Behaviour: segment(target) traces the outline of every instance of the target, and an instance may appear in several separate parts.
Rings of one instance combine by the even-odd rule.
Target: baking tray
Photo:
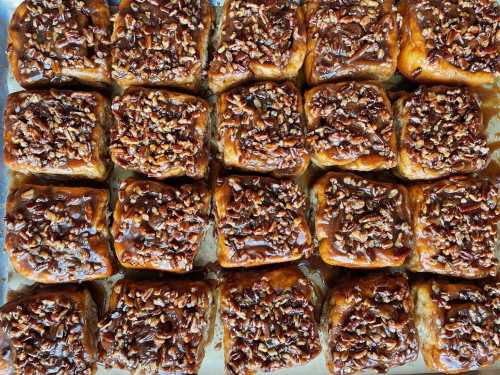
[[[485,173],[495,179],[500,187],[500,81],[496,87],[478,90],[482,103],[485,120],[488,124],[488,142],[492,151],[492,161]],[[2,130],[0,134],[0,146],[3,150],[3,113],[7,94],[22,90],[17,83],[9,70],[6,53],[7,26],[11,15],[21,0],[0,0],[0,62],[0,118],[2,125]],[[212,342],[207,346],[205,356],[198,375],[216,375],[224,373],[224,365],[222,345],[222,330],[218,312]],[[32,282],[18,275],[11,268],[5,251],[0,251],[0,305],[6,302],[13,293],[30,286]],[[208,229],[200,251],[195,261],[195,265],[206,270],[217,270],[217,267],[212,267],[216,262],[216,244],[213,234],[213,222]],[[277,375],[314,375],[327,374],[327,368],[323,351],[314,360],[303,366],[298,366],[273,372]],[[298,263],[302,270],[317,284],[325,291],[324,277],[333,271],[316,258],[310,261]],[[4,230],[5,202],[9,187],[9,173],[0,157],[0,245],[4,246]],[[430,373],[424,364],[422,356],[420,354],[417,361],[390,370],[388,374],[419,374]],[[92,283],[91,289],[99,295],[100,302],[105,302],[111,284],[125,275],[124,270],[120,270],[117,274],[106,280]],[[115,193],[120,181],[128,175],[125,171],[115,168],[108,182],[111,192]],[[500,374],[500,360],[493,367],[470,373],[490,375]],[[401,77],[395,76],[388,85],[388,89],[396,91],[402,88]],[[97,375],[127,374],[127,371],[117,370],[107,370],[99,365]],[[224,0],[210,0],[218,11],[223,4]],[[158,277],[159,273],[149,272],[142,272],[152,278]],[[209,271],[204,273],[208,277],[216,277],[217,272]],[[500,242],[497,238],[497,253],[500,253]],[[112,0],[109,5],[116,5],[117,1]],[[373,374],[375,371],[367,371],[366,374]]]

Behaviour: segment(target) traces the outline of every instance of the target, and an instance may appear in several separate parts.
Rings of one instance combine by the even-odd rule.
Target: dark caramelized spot
[[[499,36],[500,8],[496,0],[422,0],[415,3],[416,18],[422,30],[422,35],[425,41],[429,61],[433,63],[440,58],[445,60],[456,67],[471,72],[491,72],[496,73],[500,71]]]
[[[121,282],[114,286],[113,291],[116,296],[116,303],[99,323],[99,344],[101,359],[106,367],[115,367],[132,371],[140,369],[146,373],[196,374],[203,358],[203,343],[209,324],[210,298],[207,287],[199,283],[183,284],[178,281],[175,285],[155,284],[134,285],[130,282]]]

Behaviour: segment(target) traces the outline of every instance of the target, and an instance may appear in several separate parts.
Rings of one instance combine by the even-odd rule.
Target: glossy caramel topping
[[[308,154],[305,147],[304,126],[301,111],[302,105],[299,91],[292,83],[288,82],[280,84],[272,82],[263,82],[235,89],[223,94],[222,98],[227,104],[223,112],[219,114],[218,137],[235,144],[240,150],[239,161],[246,169],[254,170],[262,168],[280,174],[293,174],[302,167]]]
[[[269,65],[283,69],[290,61],[294,40],[297,36],[299,25],[297,15],[298,2],[294,0],[231,0],[222,25],[220,41],[210,66],[210,73],[217,74],[230,74],[247,73],[253,64]]]
[[[331,359],[333,374],[343,375],[373,368],[379,372],[385,372],[392,367],[400,366],[417,359],[418,351],[417,332],[412,318],[413,310],[407,278],[402,275],[382,275],[376,274],[348,282],[332,293],[330,314],[338,318],[333,325],[331,319],[328,326],[328,342]]]
[[[394,131],[392,112],[388,101],[382,89],[375,85],[367,83],[348,82],[339,84],[324,85],[319,88],[305,104],[309,117],[307,140],[310,147],[314,152],[327,152],[332,158],[342,161],[355,160],[359,158],[373,155],[382,157],[395,164],[396,156],[391,143]]]
[[[100,115],[98,111],[98,95],[93,93],[61,91],[52,90],[50,91],[25,91],[11,95],[8,100],[9,104],[5,116],[5,129],[6,141],[4,150],[5,158],[11,162],[28,166],[34,169],[68,169],[76,165],[88,164],[96,161],[96,154],[100,154],[103,150],[97,150],[99,140],[96,139],[97,128],[104,125],[100,123]]]
[[[208,15],[208,2],[204,0],[130,0],[125,8],[121,6],[113,37],[112,61],[113,79],[133,79],[143,81],[147,83],[156,84],[168,81],[184,80],[192,74],[201,75],[202,57],[201,48],[205,48],[202,34],[208,34],[204,20]]]
[[[46,281],[55,282],[81,281],[109,271],[106,267],[108,245],[105,219],[108,196],[101,190],[94,189],[24,185],[9,195],[6,219],[6,247],[11,259],[15,259],[16,263],[30,271],[32,277],[45,277]]]
[[[499,37],[500,7],[496,0],[420,0],[415,2],[411,10],[416,12],[416,17],[421,29],[427,51],[429,62],[434,63],[439,57],[461,69],[472,72],[489,72],[498,73],[500,69],[500,44]]]
[[[194,258],[197,253],[208,223],[208,189],[203,185],[186,185],[176,188],[151,181],[124,182],[120,189],[118,203],[120,207],[119,216],[115,210],[115,223],[113,229],[115,248],[120,247],[119,260],[133,267],[142,267],[185,272],[190,271],[193,267]]]
[[[193,96],[183,96],[165,91],[159,90],[135,89],[113,99],[112,110],[116,120],[111,131],[111,138],[110,151],[114,162],[126,169],[137,171],[151,177],[162,178],[177,170],[176,175],[185,175],[193,177],[201,177],[200,164],[206,162],[206,148],[208,106],[206,102]]]
[[[423,204],[421,214],[418,219],[424,230],[416,235],[429,241],[431,245],[431,251],[428,262],[430,266],[444,267],[453,274],[460,275],[464,270],[481,272],[495,276],[498,262],[495,253],[495,245],[497,233],[497,224],[500,212],[497,201],[498,199],[496,187],[486,179],[468,179],[456,177],[423,187]]]
[[[404,112],[409,116],[406,130],[407,134],[401,142],[408,150],[411,160],[433,170],[444,171],[455,173],[472,168],[475,172],[484,169],[488,161],[488,150],[479,102],[475,95],[468,88],[456,88],[441,86],[435,87],[421,87],[414,93],[404,100]]]
[[[469,284],[446,284],[435,282],[432,285],[433,299],[439,306],[441,314],[437,323],[439,331],[438,335],[439,358],[451,368],[465,370],[478,368],[495,362],[500,350],[500,282],[485,283],[481,286]]]
[[[233,282],[226,285],[223,297],[222,321],[231,341],[229,351],[226,355],[226,373],[231,374],[241,374],[247,371],[259,371],[267,372],[289,367],[307,362],[316,356],[321,350],[313,307],[310,297],[312,286],[306,278],[300,278],[289,287],[281,288],[273,286],[272,281],[264,275],[250,281],[243,281],[244,285]]]
[[[289,180],[280,180],[269,178],[248,176],[244,177],[232,176],[218,182],[218,188],[224,192],[224,202],[215,202],[226,210],[223,216],[217,218],[216,228],[219,236],[223,236],[225,245],[230,259],[235,262],[242,262],[294,256],[309,256],[312,250],[305,222],[305,197],[298,185]]]
[[[9,341],[11,364],[11,370],[16,374],[61,374],[68,375],[72,374],[87,375],[93,374],[95,356],[87,351],[86,342],[89,338],[86,334],[86,322],[83,311],[79,310],[74,300],[65,294],[60,293],[44,296],[37,296],[18,301],[15,305],[11,303],[9,307],[0,309],[0,327],[7,335]]]
[[[99,324],[99,342],[100,358],[106,366],[124,369],[133,372],[139,370],[151,374],[163,373],[188,374],[196,374],[204,355],[203,342],[209,325],[210,299],[207,288],[200,283],[183,284],[179,282],[173,284],[120,282],[113,287],[114,303]]]
[[[21,43],[22,49],[18,50],[14,45],[9,46],[10,50],[16,50],[20,74],[26,78],[37,79],[42,77],[53,82],[64,82],[72,79],[66,74],[64,70],[102,69],[109,72],[109,43],[110,31],[109,12],[104,8],[106,4],[93,0],[24,0],[26,10],[22,16],[16,14],[11,22],[11,37],[22,37]],[[14,36],[13,31],[20,35]]]

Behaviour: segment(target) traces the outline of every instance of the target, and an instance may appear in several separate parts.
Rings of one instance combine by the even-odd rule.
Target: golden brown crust
[[[319,246],[320,257],[328,264],[354,268],[377,268],[402,265],[410,251],[411,239],[410,214],[408,208],[408,200],[406,188],[400,185],[367,180],[354,174],[329,172],[314,185],[314,193],[317,200],[315,210],[315,231]]]
[[[397,158],[397,146],[396,135],[390,102],[382,86],[375,82],[345,82],[334,84],[326,84],[314,87],[305,93],[305,113],[307,120],[307,142],[313,162],[320,167],[337,166],[344,169],[366,171],[392,168],[396,166]]]
[[[56,289],[52,288],[39,290],[29,296],[22,297],[10,302],[2,307],[0,311],[0,325],[1,333],[9,344],[9,373],[22,374],[46,374],[50,373],[67,374],[82,374],[91,375],[96,372],[96,342],[95,338],[97,309],[88,290],[66,287]]]
[[[334,81],[344,79],[374,79],[382,81],[388,80],[395,72],[399,50],[398,33],[395,14],[393,10],[393,0],[356,0],[347,2],[340,0],[307,0],[304,5],[307,24],[307,55],[305,61],[305,71],[306,79],[309,85],[316,85],[323,82]]]
[[[292,82],[277,83],[268,81],[236,88],[224,93],[219,96],[217,104],[217,137],[218,147],[226,167],[231,167],[253,172],[270,173],[276,176],[297,176],[302,174],[307,168],[309,164],[309,157],[305,142],[302,100],[300,92]]]
[[[25,184],[18,187],[9,194],[6,207],[6,230],[5,249],[9,255],[13,268],[23,276],[35,281],[48,284],[70,282],[79,282],[104,278],[113,275],[112,261],[110,256],[107,217],[109,194],[107,190],[78,187],[62,187]]]
[[[307,363],[317,356],[321,350],[317,325],[315,319],[315,298],[313,284],[295,267],[283,267],[269,271],[250,271],[230,274],[223,282],[220,295],[220,302],[224,334],[224,352],[226,372],[230,374],[251,374],[276,370]]]
[[[408,259],[407,267],[414,272],[429,272],[467,278],[481,278],[496,275],[498,261],[495,252],[497,225],[500,213],[496,186],[485,178],[476,178],[454,177],[429,184],[421,184],[410,187],[409,192],[412,215],[414,239],[413,251]]]
[[[415,301],[415,321],[418,329],[422,352],[426,366],[430,369],[450,374],[464,372],[477,369],[491,365],[500,358],[499,332],[500,304],[500,282],[485,282],[478,285],[465,282],[450,282],[431,280],[415,284],[412,289]]]
[[[454,174],[480,172],[487,166],[489,159],[489,153],[479,98],[467,88],[461,87],[433,86],[435,87],[420,87],[416,92],[405,95],[394,103],[394,110],[398,131],[398,142],[399,150],[397,172],[400,176],[410,180],[433,179]]]
[[[160,179],[184,176],[200,179],[206,175],[208,166],[208,145],[210,114],[207,101],[194,96],[169,91],[131,87],[124,94],[113,99],[112,111],[115,118],[111,131],[111,138],[110,151],[113,162],[125,169],[139,172],[148,176]]]
[[[350,374],[370,369],[385,372],[393,367],[404,365],[417,359],[418,353],[417,333],[414,322],[414,309],[407,278],[404,274],[373,273],[366,276],[350,279],[335,287],[326,302],[322,320],[327,335],[328,347],[326,351],[327,366],[331,374],[339,375]]]
[[[99,358],[108,369],[112,367],[128,370],[134,373],[154,374],[159,373],[196,375],[204,356],[205,347],[209,341],[214,309],[213,292],[206,282],[194,281],[135,281],[122,279],[113,286],[107,312],[99,324]]]
[[[215,216],[218,241],[218,259],[221,266],[226,267],[252,267],[266,264],[286,262],[310,256],[312,250],[312,240],[305,216],[306,208],[305,197],[298,185],[289,180],[279,180],[267,177],[251,176],[230,176],[217,182],[214,195]]]
[[[190,185],[183,185],[178,188],[153,181],[144,181],[129,179],[121,184],[114,212],[114,219],[112,230],[116,255],[123,267],[132,268],[153,269],[178,273],[184,273],[192,270],[195,256],[197,254],[208,224],[208,215],[210,204],[210,195],[206,186],[201,183]]]
[[[96,92],[80,92],[52,90],[48,91],[21,91],[9,95],[4,114],[4,161],[9,168],[20,173],[52,175],[62,175],[74,178],[85,178],[103,180],[107,177],[109,170],[108,153],[107,148],[108,128],[111,116],[109,103],[106,98]]]
[[[216,49],[208,72],[209,88],[215,93],[219,93],[227,89],[250,79],[263,80],[282,80],[296,77],[302,65],[306,50],[306,34],[302,7],[294,0],[229,0],[224,2],[221,19],[217,35]]]
[[[192,90],[199,89],[208,54],[208,41],[214,18],[213,9],[209,4],[208,0],[180,0],[176,1],[158,0],[139,1],[135,0],[121,0],[119,8],[119,12],[115,21],[112,39],[113,44],[112,55],[112,77],[123,89],[132,86],[167,86]]]
[[[78,83],[94,86],[107,86],[111,84],[109,39],[111,31],[110,12],[106,1],[102,0],[25,0],[17,8],[10,21],[8,32],[8,59],[15,78],[24,88],[32,88],[46,86],[60,86]]]
[[[398,67],[399,71],[410,79],[422,82],[438,82],[452,84],[461,84],[477,86],[493,82],[500,72],[500,61],[498,57],[500,49],[498,38],[498,23],[500,19],[500,8],[495,0],[438,0],[420,0],[416,1],[402,0],[399,5],[398,9],[403,18],[401,45],[401,52],[399,56]]]

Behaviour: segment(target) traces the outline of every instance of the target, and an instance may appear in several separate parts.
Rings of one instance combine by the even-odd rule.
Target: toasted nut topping
[[[314,53],[318,56],[314,63],[314,71],[325,79],[339,75],[347,75],[358,72],[358,68],[351,67],[355,65],[361,65],[367,62],[372,63],[392,63],[393,58],[389,52],[389,43],[390,35],[396,28],[396,23],[394,15],[387,11],[386,0],[320,0],[318,5],[314,12],[308,15],[308,36],[316,41]]]
[[[218,188],[224,191],[226,201],[215,203],[224,206],[225,212],[223,216],[217,218],[216,228],[219,236],[223,236],[229,257],[235,262],[242,262],[255,260],[268,261],[273,258],[309,256],[312,251],[309,235],[305,220],[305,197],[298,185],[289,180],[278,180],[270,178],[247,176],[232,176],[218,182]]]
[[[303,167],[308,154],[305,148],[304,126],[301,113],[302,106],[299,90],[290,82],[280,84],[269,82],[264,82],[245,87],[241,87],[224,94],[221,99],[227,102],[227,106],[223,112],[219,114],[218,135],[219,139],[222,143],[221,148],[225,147],[224,142],[235,143],[239,151],[239,162],[244,169],[272,171],[281,175],[293,175]]]
[[[497,233],[497,224],[500,213],[496,187],[486,179],[474,179],[454,178],[425,186],[423,190],[424,194],[419,222],[424,229],[415,236],[428,240],[432,251],[425,260],[424,268],[443,267],[443,272],[461,277],[464,272],[470,273],[474,271],[495,276],[498,261],[495,254],[495,245]]]
[[[407,278],[402,275],[374,274],[369,276],[349,281],[334,291],[330,299],[328,330],[328,343],[334,374],[345,375],[368,369],[374,369],[380,372],[385,372],[392,367],[400,366],[417,359],[418,351],[417,333],[413,320],[413,305],[410,294]]]
[[[108,196],[96,189],[24,185],[9,195],[6,219],[6,249],[14,263],[30,273],[30,277],[45,282],[73,282],[106,276],[109,271],[108,246],[108,235],[105,221]]]
[[[436,344],[440,351],[440,357],[448,363],[455,363],[454,368],[473,369],[495,362],[500,346],[500,282],[486,283],[481,286],[469,284],[458,285],[432,282],[432,298],[438,305],[443,317],[436,321],[439,336]]]
[[[14,307],[6,310],[5,306],[0,313],[0,326],[10,339],[10,345],[13,374],[65,374],[92,375],[94,365],[94,354],[88,352],[85,343],[91,338],[86,335],[84,312],[80,310],[73,299],[61,293],[43,298],[34,297],[27,300],[22,300]]]
[[[291,287],[283,288],[274,287],[269,278],[265,276],[247,283],[243,286],[233,283],[229,283],[223,296],[223,303],[222,318],[231,340],[230,350],[226,357],[226,370],[228,374],[242,374],[249,370],[267,372],[307,362],[316,356],[321,350],[314,314],[314,308],[310,300],[312,286],[306,278],[299,278]]]
[[[210,296],[207,287],[200,283],[183,284],[179,282],[172,284],[157,284],[141,282],[135,285],[131,282],[122,282],[114,286],[115,303],[99,323],[99,340],[100,358],[107,367],[116,367],[133,371],[140,369],[149,374],[165,373],[186,374],[196,374],[204,355],[203,341],[209,324]]]
[[[208,3],[203,0],[132,0],[128,6],[120,10],[113,37],[112,62],[112,74],[114,79],[124,79],[136,80],[151,84],[158,84],[170,81],[180,81],[188,79],[193,74],[201,77],[202,57],[202,48],[204,48],[203,34],[209,33],[203,20],[208,15]]]
[[[350,82],[334,85],[323,85],[306,104],[311,117],[308,127],[307,141],[311,149],[316,153],[327,152],[335,159],[341,161],[355,160],[361,157],[374,155],[383,157],[394,164],[396,160],[396,155],[391,145],[394,129],[391,109],[386,103],[386,99],[381,88],[375,85],[363,83]]]
[[[115,222],[113,229],[115,248],[120,247],[120,253],[117,248],[117,254],[120,261],[134,267],[159,269],[169,271],[186,272],[191,270],[208,222],[208,209],[209,201],[207,188],[203,185],[186,185],[176,188],[151,181],[136,181],[122,184],[119,195],[120,215],[115,210]]]
[[[207,161],[206,148],[208,105],[204,100],[191,96],[176,97],[182,95],[159,90],[136,89],[113,99],[112,110],[115,117],[115,123],[111,131],[111,141],[110,150],[114,162],[126,169],[137,171],[151,177],[162,178],[177,176],[203,177]]]
[[[412,161],[434,170],[445,171],[449,174],[460,172],[477,171],[484,169],[488,161],[488,149],[482,121],[482,117],[478,100],[468,88],[439,87],[421,87],[404,101],[404,110],[409,117],[405,136],[402,140],[402,145],[406,147]]]
[[[417,20],[421,29],[428,55],[429,62],[434,63],[440,58],[461,69],[472,72],[500,72],[499,37],[500,7],[495,0],[420,0],[414,6]]]
[[[7,141],[5,145],[5,156],[11,163],[24,165],[26,169],[40,171],[67,170],[73,167],[85,165],[102,161],[104,151],[98,148],[100,140],[96,138],[99,127],[103,126],[98,119],[102,118],[98,112],[97,94],[83,92],[51,91],[20,92],[10,96],[8,110],[5,114],[5,132]]]
[[[19,17],[14,17],[11,22],[11,30],[20,34],[22,47],[20,51],[13,45],[9,45],[9,52],[15,49],[20,74],[30,80],[38,76],[48,79],[52,83],[63,83],[73,80],[63,71],[68,70],[99,69],[104,70],[109,78],[109,63],[110,25],[107,12],[95,8],[95,2],[88,0],[25,0],[26,11]],[[105,4],[99,4],[102,8]]]
[[[297,15],[298,2],[294,0],[231,0],[226,18],[221,31],[221,39],[210,66],[210,72],[214,74],[236,74],[247,73],[251,68],[252,64],[270,65],[283,69],[290,61],[294,41],[297,37],[299,26]]]

